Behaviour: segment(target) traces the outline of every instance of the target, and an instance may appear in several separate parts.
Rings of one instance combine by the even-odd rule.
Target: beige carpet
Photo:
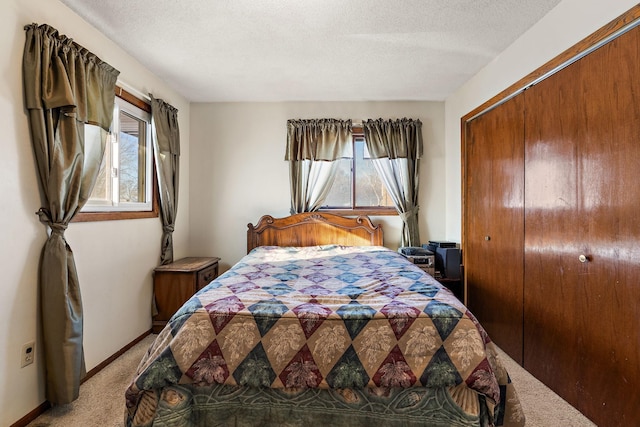
[[[503,352],[499,349],[499,354],[511,378],[520,399],[526,419],[526,426],[535,427],[598,427],[542,383],[535,378]]]
[[[152,335],[147,337],[108,366],[84,383],[81,387],[79,399],[69,405],[54,407],[29,424],[28,427],[84,427],[89,426],[112,427],[124,427],[124,392],[135,371],[138,363],[156,335]],[[540,382],[534,378],[505,354],[500,352],[502,358],[517,390],[527,420],[526,425],[532,427],[595,427],[595,425]]]
[[[53,407],[26,426],[29,427],[87,427],[91,426],[110,427],[124,427],[124,393],[135,372],[139,362],[157,335],[149,335],[117,359],[81,385],[79,398],[70,404]]]

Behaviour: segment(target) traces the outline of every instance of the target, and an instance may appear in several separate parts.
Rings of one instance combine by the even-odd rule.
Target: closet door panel
[[[581,304],[585,308],[578,320],[584,351],[582,362],[584,383],[592,386],[580,396],[585,402],[585,411],[599,414],[600,418],[594,418],[599,425],[640,425],[640,406],[638,399],[640,380],[640,57],[640,28],[636,28],[593,53],[583,80],[586,94],[585,111],[585,141],[581,144],[580,169],[582,177],[579,192],[580,215],[590,219],[586,222],[588,239],[585,248],[587,257],[585,278],[578,286],[582,299]]]
[[[639,29],[635,28],[525,92],[526,103],[525,148],[526,163],[525,294],[524,367],[548,385],[600,426],[640,424],[640,406],[637,401],[637,391],[640,387],[640,141],[640,80]]]
[[[467,142],[465,160],[466,175],[465,214],[465,238],[464,259],[468,306],[488,332],[493,341],[516,361],[522,363],[523,279],[523,149],[523,97],[516,97],[467,123]]]
[[[549,78],[526,91],[525,158],[525,221],[524,336],[524,367],[535,376],[567,400],[574,403],[578,398],[574,380],[580,376],[579,360],[581,356],[576,350],[580,340],[576,332],[577,325],[573,308],[579,299],[576,284],[584,273],[584,265],[578,261],[579,254],[584,252],[580,221],[577,212],[578,156],[574,138],[582,131],[580,108],[563,108],[562,106],[577,106],[581,99],[580,90],[555,78]]]

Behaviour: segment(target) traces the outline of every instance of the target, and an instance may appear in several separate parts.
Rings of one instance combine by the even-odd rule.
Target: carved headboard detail
[[[335,244],[350,246],[383,246],[383,233],[381,224],[374,226],[367,216],[360,216],[353,218],[340,216],[332,214],[315,212],[297,214],[283,218],[274,218],[268,215],[261,217],[256,226],[248,223],[247,238],[247,253],[257,246],[309,246]]]

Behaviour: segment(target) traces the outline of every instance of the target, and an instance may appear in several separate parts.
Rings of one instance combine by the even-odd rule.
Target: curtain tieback
[[[163,231],[167,233],[173,233],[174,231],[174,225],[166,225],[164,226],[163,227]]]
[[[405,212],[400,213],[399,216],[403,222],[405,222],[411,217],[418,214],[419,208],[419,206],[414,206],[413,208]]]
[[[50,227],[53,233],[65,234],[63,232],[67,229],[68,225],[63,223],[57,223],[53,221],[51,214],[49,210],[45,208],[40,208],[36,213],[39,217],[40,222]]]

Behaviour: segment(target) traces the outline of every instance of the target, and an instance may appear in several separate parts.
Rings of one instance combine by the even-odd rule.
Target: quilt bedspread
[[[474,317],[452,293],[397,253],[382,247],[321,246],[304,248],[258,247],[232,268],[193,296],[172,318],[140,364],[137,375],[127,392],[127,408],[134,408],[142,392],[176,384],[246,386],[280,389],[387,389],[417,387],[435,388],[465,386],[483,396],[492,407],[500,401],[500,389],[493,360],[487,349],[490,339]]]

